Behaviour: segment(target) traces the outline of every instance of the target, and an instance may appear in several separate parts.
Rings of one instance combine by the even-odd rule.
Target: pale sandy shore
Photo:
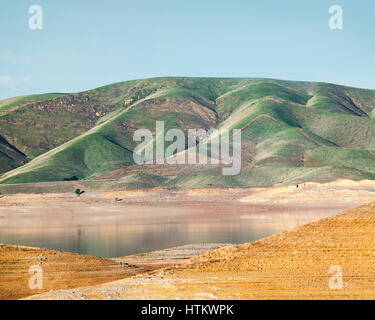
[[[59,204],[59,203],[72,205],[77,204],[86,204],[93,205],[97,204],[112,205],[114,204],[118,206],[148,202],[149,203],[156,203],[183,202],[181,201],[195,202],[240,201],[245,203],[290,204],[305,204],[309,205],[318,203],[351,203],[358,204],[370,202],[375,199],[375,181],[366,180],[360,181],[342,180],[338,180],[333,182],[322,184],[313,182],[309,182],[295,186],[276,186],[252,188],[205,188],[170,190],[162,189],[126,190],[104,191],[89,191],[84,193],[79,197],[76,196],[73,188],[71,193],[42,193],[38,194],[28,193],[4,194],[0,199],[0,207],[17,206],[44,205]]]
[[[333,182],[321,184],[322,183],[310,182],[304,183],[294,186],[278,186],[266,188],[253,193],[245,197],[241,198],[240,202],[257,204],[262,203],[285,204],[302,203],[308,206],[315,203],[322,203],[337,202],[362,203],[374,201],[375,197],[375,181],[369,180],[358,181],[344,180],[338,180]]]
[[[221,248],[190,259],[176,266],[101,285],[80,288],[72,290],[61,290],[32,296],[28,299],[375,299],[375,204],[367,204],[330,218],[323,219],[252,243]],[[337,274],[337,265],[342,271],[343,288],[329,286],[330,278]],[[332,266],[336,266],[335,272],[330,275],[329,271]]]

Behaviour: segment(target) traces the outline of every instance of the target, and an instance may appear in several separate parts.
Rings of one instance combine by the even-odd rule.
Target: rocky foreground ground
[[[19,299],[36,293],[40,293],[56,289],[64,289],[97,284],[125,278],[140,273],[151,270],[140,267],[134,268],[123,268],[118,262],[108,259],[98,258],[90,256],[37,248],[4,245],[0,243],[0,299]],[[39,266],[43,272],[43,289],[31,289],[29,285],[29,279],[35,273],[29,273],[29,268],[33,266]]]

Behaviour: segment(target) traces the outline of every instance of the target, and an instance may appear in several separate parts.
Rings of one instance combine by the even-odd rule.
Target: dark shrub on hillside
[[[76,176],[72,176],[71,178],[64,178],[63,181],[77,181],[80,179]]]

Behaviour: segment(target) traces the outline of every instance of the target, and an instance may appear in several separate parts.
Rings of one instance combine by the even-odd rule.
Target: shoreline
[[[153,203],[164,203],[184,201],[204,202],[217,201],[238,201],[244,203],[261,203],[265,202],[278,203],[299,203],[304,204],[318,200],[331,201],[338,201],[350,202],[356,199],[363,202],[369,202],[374,199],[375,191],[375,180],[365,180],[357,181],[340,179],[335,181],[326,183],[307,182],[298,185],[286,186],[274,186],[234,188],[227,187],[223,188],[193,188],[179,189],[157,188],[122,190],[92,190],[89,188],[78,198],[74,191],[75,187],[74,183],[68,190],[61,191],[55,190],[57,188],[51,188],[46,192],[34,192],[0,193],[0,206],[22,205],[26,203],[46,203],[55,201],[67,201],[75,203],[82,203],[91,202],[107,204],[112,202],[118,205],[125,203],[134,203],[146,201]],[[43,184],[51,184],[57,186],[66,184],[66,182],[56,182],[54,183],[40,183]],[[16,186],[28,186],[26,184]],[[0,187],[6,187],[6,185]]]
[[[361,251],[361,246],[366,248],[365,243],[357,247],[351,243],[360,236],[366,236],[366,242],[372,241],[371,232],[364,234],[365,224],[361,230],[355,226],[362,224],[355,219],[356,212],[375,208],[372,204],[365,204],[360,207],[347,210],[343,213],[333,212],[332,216],[254,241],[238,245],[219,244],[189,245],[113,258],[103,258],[80,254],[38,248],[27,246],[16,246],[0,244],[0,299],[36,298],[41,299],[89,299],[94,298],[105,299],[109,297],[115,299],[181,299],[267,299],[312,298],[331,297],[333,293],[324,288],[320,288],[320,293],[312,292],[310,286],[321,285],[321,279],[328,279],[328,273],[312,274],[313,278],[319,278],[316,283],[310,281],[308,287],[303,283],[296,283],[299,277],[297,267],[303,269],[312,251],[316,251],[311,263],[312,271],[302,271],[302,279],[306,278],[306,273],[315,272],[315,265],[321,267],[321,261],[327,261],[331,258],[325,254],[332,249],[344,247],[353,253],[348,258],[355,259],[357,250],[366,257],[370,255],[369,263],[373,263],[371,253]],[[308,207],[319,207],[336,208],[354,206],[375,200],[375,182],[369,181],[356,182],[343,180],[327,184],[310,184],[300,187],[277,187],[259,188],[255,191],[233,189],[229,190],[211,189],[199,190],[189,189],[177,191],[154,190],[120,191],[102,191],[90,192],[79,198],[69,194],[29,194],[5,195],[0,200],[0,206],[3,210],[32,207],[52,209],[51,205],[82,206],[101,206],[119,208],[147,203],[151,206],[158,205],[169,206],[180,202],[189,203],[194,207],[218,202],[261,208],[274,207],[288,211],[308,211]],[[35,292],[28,289],[27,281],[30,277],[27,268],[32,264],[40,264],[46,268],[47,273],[45,290]],[[353,224],[354,228],[345,230],[338,229],[336,234],[325,225],[328,220],[337,225],[343,215],[348,217],[349,225]],[[335,295],[342,298],[353,297],[353,292]],[[372,222],[372,216],[364,212],[363,220]],[[219,293],[211,288],[232,288]],[[338,261],[343,253],[331,252]],[[284,289],[289,286],[297,286],[293,292]],[[195,288],[185,284],[191,282],[197,283]],[[147,290],[151,294],[145,295],[138,293]],[[295,234],[299,234],[295,240],[288,239]],[[132,294],[123,296],[122,289]],[[120,289],[113,294],[113,285]],[[108,297],[99,292],[111,292]],[[299,287],[304,287],[305,293],[299,291]],[[333,233],[325,238],[328,231]],[[311,227],[315,238],[311,237]],[[234,265],[230,265],[231,261],[237,261]],[[121,197],[121,201],[117,201],[116,197]],[[83,213],[82,220],[86,219]],[[288,266],[289,261],[294,263]]]

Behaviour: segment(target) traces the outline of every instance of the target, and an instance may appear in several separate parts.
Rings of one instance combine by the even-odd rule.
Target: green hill
[[[281,184],[294,184],[306,181],[330,181],[340,178],[359,179],[375,179],[375,90],[367,90],[322,83],[298,82],[267,79],[187,78],[169,77],[122,82],[75,94],[53,94],[19,97],[0,101],[0,184],[10,184],[32,182],[59,181],[75,176],[82,180],[108,181],[113,179],[112,187],[117,185],[133,187],[138,185],[180,187],[239,186],[259,186]],[[215,128],[242,129],[242,165],[240,174],[235,176],[222,176],[221,166],[207,165],[164,166],[138,166],[133,163],[133,151],[137,144],[132,139],[135,130],[145,127],[155,132],[155,123],[159,120],[165,120],[166,130],[179,127],[186,133],[189,128]]]

